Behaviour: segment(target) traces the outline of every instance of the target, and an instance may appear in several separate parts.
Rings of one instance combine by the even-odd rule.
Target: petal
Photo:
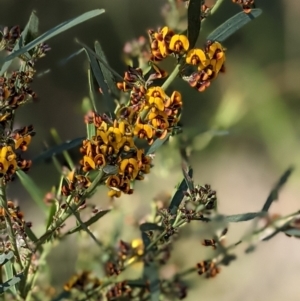
[[[125,171],[127,166],[129,163],[129,159],[126,159],[122,160],[122,161],[120,165],[120,170],[123,174],[124,172]]]
[[[153,136],[153,131],[151,126],[147,124],[145,124],[144,127],[144,129],[146,133],[148,138],[152,138]]]
[[[84,156],[83,160],[84,164],[85,167],[87,164],[93,169],[94,169],[96,168],[95,163],[92,158],[88,157],[89,156]]]
[[[134,170],[133,171],[133,177],[131,178],[135,179],[139,171],[138,167],[138,163],[136,159],[132,158],[130,158],[129,161],[131,165],[132,165]]]
[[[174,50],[175,50],[175,44],[178,40],[179,42],[179,39],[180,35],[176,34],[174,35],[173,35],[170,41],[169,48],[169,49]]]
[[[160,53],[163,58],[164,58],[168,55],[168,51],[167,46],[165,42],[166,41],[158,41],[158,48]]]
[[[170,29],[166,26],[162,28],[160,32],[162,35],[164,39],[168,33],[171,33]]]
[[[189,42],[188,38],[184,35],[180,35],[179,38],[179,39],[182,43],[184,49],[186,52],[189,48]]]
[[[151,97],[149,101],[150,104],[154,104],[160,111],[163,111],[164,109],[164,103],[162,99],[163,98],[157,97]]]
[[[108,144],[108,140],[107,133],[106,133],[102,131],[97,131],[97,136],[100,136],[102,140],[105,144]]]
[[[108,192],[108,196],[111,197],[117,197],[117,198],[121,196],[121,191],[111,190]]]

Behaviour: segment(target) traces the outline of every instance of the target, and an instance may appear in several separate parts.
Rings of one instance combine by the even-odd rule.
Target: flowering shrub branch
[[[151,215],[144,217],[142,222],[135,222],[141,237],[127,241],[113,239],[108,243],[90,227],[114,209],[99,210],[90,200],[102,184],[108,188],[108,197],[112,200],[126,194],[134,194],[133,183],[144,180],[153,167],[154,154],[170,136],[178,134],[181,130],[179,123],[184,102],[181,92],[176,90],[170,92],[166,90],[178,76],[199,92],[204,92],[225,68],[226,56],[223,41],[238,29],[261,14],[261,10],[256,8],[253,1],[233,1],[242,7],[243,11],[228,20],[209,35],[203,48],[195,47],[202,23],[220,7],[221,0],[211,7],[201,0],[171,2],[174,10],[185,2],[187,9],[187,30],[181,32],[166,25],[158,30],[149,30],[149,44],[143,39],[136,43],[133,53],[139,55],[140,67],[129,66],[123,78],[110,68],[99,43],[95,42],[95,51],[78,41],[87,54],[92,72],[90,74],[91,110],[86,114],[87,136],[66,144],[62,144],[47,152],[42,157],[51,156],[61,173],[60,183],[43,198],[38,186],[27,174],[33,162],[22,158],[35,134],[34,128],[31,124],[15,130],[14,118],[18,108],[34,100],[37,94],[30,87],[36,73],[35,63],[51,49],[45,41],[80,23],[101,14],[105,10],[95,10],[63,23],[38,37],[37,18],[34,12],[24,30],[17,26],[3,28],[1,32],[0,50],[9,54],[1,61],[0,92],[0,254],[1,274],[0,293],[5,300],[159,300],[163,297],[169,300],[182,299],[187,296],[189,288],[184,278],[190,274],[198,274],[210,279],[219,274],[222,266],[228,266],[237,257],[231,251],[242,242],[249,244],[245,252],[253,251],[258,241],[270,239],[279,233],[284,233],[288,236],[299,237],[299,211],[283,217],[268,215],[269,209],[292,172],[292,167],[286,171],[272,190],[262,209],[256,212],[225,216],[217,211],[217,192],[208,185],[195,185],[193,178],[193,170],[184,162],[183,173],[184,177],[172,197],[153,201]],[[44,275],[45,260],[55,244],[80,231],[85,231],[92,240],[84,267],[90,262],[96,262],[95,269],[85,268],[74,275],[58,291],[39,278]],[[179,240],[181,229],[191,223],[197,223],[203,237],[201,244],[215,251],[210,257],[195,263],[193,267],[173,273],[168,279],[159,275],[161,266],[168,265],[175,241]],[[31,222],[26,221],[18,205],[7,197],[7,187],[16,175],[47,216],[46,229],[40,237],[35,236]],[[229,223],[243,222],[254,220],[252,230],[234,244],[226,245],[226,236]],[[111,109],[115,95],[121,93],[115,109],[107,114],[97,112],[93,96],[93,75],[99,86],[99,90],[107,100]],[[160,66],[160,61],[170,57],[177,63],[169,76]],[[67,150],[80,144],[81,160],[74,164]],[[57,152],[64,152],[69,167],[61,167],[54,157]],[[139,275],[135,278],[128,279],[125,272],[142,263]],[[64,225],[73,216],[76,220],[76,226],[65,231]],[[14,71],[9,67],[15,58],[20,70]],[[83,213],[89,212],[90,217],[86,220]],[[165,80],[161,86],[158,80]]]

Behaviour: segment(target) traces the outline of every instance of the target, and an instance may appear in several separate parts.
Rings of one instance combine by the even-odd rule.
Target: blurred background
[[[136,185],[134,195],[116,200],[116,204],[124,208],[125,222],[133,216],[140,219],[150,208],[150,201],[160,193],[172,193],[175,186],[181,179],[181,160],[178,148],[183,142],[191,152],[190,161],[195,173],[195,182],[201,184],[209,183],[217,191],[219,211],[224,214],[233,214],[260,210],[272,187],[284,171],[292,165],[297,168],[280,195],[280,200],[272,206],[271,212],[283,215],[298,210],[300,201],[300,170],[300,103],[299,60],[300,46],[298,23],[300,2],[279,0],[268,1],[256,0],[256,7],[263,9],[263,14],[227,39],[223,45],[227,48],[226,73],[219,76],[204,93],[198,93],[178,78],[169,88],[169,94],[175,89],[182,92],[184,104],[182,119],[183,133],[158,151],[151,174],[143,181]],[[43,150],[45,141],[51,144],[50,128],[55,127],[63,140],[72,139],[86,134],[82,111],[82,99],[88,95],[87,60],[83,52],[62,66],[57,64],[81,47],[75,43],[75,37],[92,47],[94,40],[99,40],[111,66],[121,75],[126,68],[123,52],[125,43],[143,36],[147,39],[147,29],[156,29],[172,22],[184,28],[184,10],[180,20],[177,14],[172,15],[170,2],[166,0],[88,0],[33,1],[1,0],[0,20],[2,25],[10,26],[15,25],[25,26],[32,10],[36,11],[40,21],[40,34],[62,22],[95,8],[105,8],[106,13],[77,26],[47,42],[52,49],[36,66],[39,74],[49,69],[47,74],[36,77],[33,86],[38,95],[38,101],[19,110],[16,121],[20,126],[33,124],[37,133],[26,157],[31,158]],[[201,297],[210,300],[296,300],[300,292],[298,282],[300,264],[299,257],[299,243],[297,239],[279,235],[267,243],[261,243],[255,253],[245,255],[243,246],[236,249],[238,260],[228,267],[224,267],[216,279],[194,282],[198,289],[190,290],[187,300],[197,300]],[[181,239],[171,260],[177,266],[191,266],[204,259],[201,255],[203,250],[195,228],[194,234]],[[242,9],[228,0],[224,0],[218,11],[204,23],[198,43],[199,48],[204,44],[206,36],[217,26]],[[44,220],[23,188],[16,181],[10,186],[9,197],[18,200],[28,219],[34,221],[34,229],[39,230],[39,226]],[[57,184],[58,174],[51,164],[41,163],[32,167],[30,174],[45,192]],[[229,225],[228,243],[237,241],[247,228],[247,224]],[[66,253],[63,247],[54,252],[54,257],[70,262],[79,255]],[[109,203],[103,188],[94,200],[103,209]],[[71,264],[67,271],[60,271],[60,276],[66,280],[75,268]],[[164,65],[170,73],[175,65],[175,61],[170,60]],[[100,236],[104,225],[100,220],[98,231]],[[57,284],[56,274],[59,270],[54,270],[53,283]],[[110,221],[108,216],[103,219],[106,224]],[[99,109],[103,105],[99,96]],[[125,237],[132,239],[128,233],[124,233]],[[189,255],[194,249],[194,256]]]

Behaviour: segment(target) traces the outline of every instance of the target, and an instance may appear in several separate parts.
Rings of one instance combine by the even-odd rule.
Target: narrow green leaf
[[[33,161],[35,163],[48,159],[55,155],[62,153],[64,151],[66,151],[76,147],[80,145],[85,138],[86,137],[80,137],[74,139],[55,146],[50,148],[43,152],[39,155],[34,158]]]
[[[112,210],[110,209],[106,209],[108,210],[102,210],[98,212],[87,221],[83,223],[86,227],[87,227],[98,221],[98,220]],[[71,229],[66,233],[67,235],[72,234],[81,230],[82,230],[82,226],[80,225],[77,226]]]
[[[83,14],[77,17],[64,22],[60,24],[49,30],[40,36],[23,47],[22,48],[15,51],[9,55],[4,59],[4,62],[11,60],[24,53],[27,52],[36,46],[69,29],[94,17],[95,17],[105,12],[105,10],[103,9],[97,9],[90,11]]]
[[[169,206],[170,213],[172,214],[176,214],[177,212],[177,210],[182,201],[184,197],[184,192],[186,192],[188,188],[187,183],[185,179],[183,179],[181,183],[175,193],[173,197],[172,198],[171,202]]]
[[[97,54],[84,44],[78,41],[78,42],[85,50],[91,66],[93,73],[98,84],[101,92],[104,97],[107,104],[107,108],[108,108],[111,114],[113,114],[115,107],[114,100],[111,95],[106,81],[100,64],[96,58],[100,57],[102,66],[103,66],[102,60],[103,61],[105,60],[100,56],[102,55]]]
[[[151,241],[149,237],[145,232],[141,231],[142,240],[143,240],[144,249],[146,250],[151,243]]]
[[[19,39],[15,45],[12,51],[12,53],[16,52],[17,51],[24,46],[25,40],[27,40],[27,36],[30,31],[32,35],[33,34],[37,31],[38,23],[38,19],[35,13],[36,12],[32,12],[28,22],[23,30]],[[11,60],[9,60],[2,64],[2,66],[0,72],[0,76],[2,76],[6,71],[9,67],[11,63]]]
[[[99,55],[103,60],[105,63],[105,65],[102,61],[98,60],[99,65],[101,69],[106,83],[108,87],[110,93],[117,99],[119,99],[120,93],[118,89],[117,88],[114,76],[111,71],[111,68],[108,69],[106,66],[109,66],[109,64],[100,44],[97,40],[94,45],[95,49],[95,53]]]
[[[119,167],[116,165],[108,165],[108,164],[104,166],[103,169],[102,169],[105,174],[110,175],[116,175],[118,173]]]
[[[9,261],[14,257],[14,253],[11,251],[10,251],[6,254],[4,253],[0,255],[0,265],[4,265],[5,264]]]
[[[153,301],[159,301],[160,293],[160,284],[158,268],[154,262],[149,262],[151,263],[145,263],[144,265],[143,278],[149,283],[150,293],[150,300]]]
[[[199,35],[201,24],[200,15],[201,17],[201,6],[202,0],[190,0],[189,3],[187,16],[188,20],[188,25],[187,34],[189,42],[189,49],[195,48],[194,47],[197,41]]]
[[[14,275],[13,266],[12,262],[8,261],[4,266],[5,276],[6,274],[6,279],[13,279]],[[15,297],[17,295],[17,291],[15,285],[11,285],[9,288],[9,289]]]
[[[14,277],[7,281],[2,284],[0,284],[0,294],[2,294],[13,286],[14,286],[19,282],[20,282],[23,276],[23,273],[20,273],[14,276]]]
[[[274,201],[278,199],[278,194],[280,190],[287,181],[294,169],[291,166],[289,169],[284,172],[284,173],[280,178],[278,182],[275,186],[271,191],[266,201],[263,206],[262,211],[264,212],[268,212],[269,209]]]
[[[36,184],[31,178],[31,177],[21,170],[17,170],[16,173],[25,189],[26,189],[32,198],[35,202],[42,210],[46,215],[47,213],[47,208],[44,202],[44,196],[42,192]]]
[[[298,237],[299,239],[300,235],[300,229],[295,228],[292,228],[290,229],[285,230],[281,231],[288,235]]]
[[[32,242],[36,243],[38,240],[37,236],[34,233],[31,228],[30,228],[26,226],[25,227],[25,232],[26,234]],[[38,251],[41,253],[43,252],[43,248],[40,244],[38,247]]]
[[[46,225],[46,228],[47,230],[52,223],[53,221],[53,219],[59,208],[59,205],[57,200],[53,200],[53,202],[50,207],[49,214],[48,212],[48,217]]]
[[[163,231],[164,229],[163,227],[158,225],[154,223],[147,222],[142,224],[139,227],[141,232],[156,230]]]
[[[191,193],[194,189],[193,174],[193,169],[190,167],[189,166],[187,171],[185,168],[182,168],[185,180],[188,188]]]
[[[225,221],[231,223],[235,222],[239,222],[248,221],[253,219],[257,217],[261,217],[266,215],[265,214],[264,212],[252,212],[250,213],[238,214],[234,215],[224,216]]]
[[[167,134],[165,138],[161,139],[156,139],[149,149],[146,152],[147,155],[155,153],[155,151],[159,148],[167,141],[170,136],[170,134]]]
[[[94,110],[94,112],[97,112],[97,109],[95,101],[95,94],[94,79],[93,74],[91,68],[89,68],[88,71],[88,75],[89,93],[90,97],[89,101],[90,105],[88,109],[84,112],[87,113],[92,110]]]
[[[251,21],[258,17],[262,13],[262,9],[252,9],[250,14],[246,14],[243,12],[241,12],[232,17],[226,21],[221,25],[214,30],[207,38],[207,40],[223,42],[225,40],[239,29]]]

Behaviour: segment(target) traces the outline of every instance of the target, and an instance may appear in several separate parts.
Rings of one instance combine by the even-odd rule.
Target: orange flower
[[[225,58],[225,56],[223,56],[223,58],[219,60],[214,59],[210,61],[212,62],[211,63],[212,69],[214,73],[212,77],[213,78],[215,78],[221,70],[224,64]]]
[[[90,157],[89,156],[85,156],[84,155],[82,164],[83,166],[83,171],[86,172],[92,169],[95,169],[96,167],[94,160]]]
[[[3,146],[0,151],[0,173],[6,173],[8,169],[12,167],[15,170],[17,166],[17,162],[16,159],[17,157],[13,150],[11,146]]]
[[[185,35],[181,35],[178,34],[174,35],[173,35],[170,42],[169,49],[177,53],[181,53],[186,52],[189,48],[189,43],[188,39]]]
[[[220,43],[215,41],[208,41],[206,45],[205,50],[206,53],[210,60],[211,59],[215,59],[219,60],[220,59],[225,55],[224,53],[224,49]]]
[[[150,105],[156,107],[158,110],[163,111],[164,109],[164,102],[166,98],[167,100],[167,96],[161,87],[152,87],[147,90],[146,97],[147,100]]]
[[[158,42],[158,44],[157,44],[160,55],[164,58],[169,54],[168,49],[168,45],[169,47],[170,40],[173,35],[174,34],[172,30],[171,30],[166,26],[165,25],[158,33],[154,33],[154,37]],[[155,55],[153,52],[152,53]]]
[[[203,68],[207,66],[209,63],[209,61],[205,53],[202,49],[191,49],[188,53],[186,58],[186,62],[187,64],[196,65]]]
[[[135,127],[134,131],[134,135],[140,138],[141,139],[147,139],[149,145],[153,143],[153,131],[152,127],[148,124],[143,124],[141,121],[140,117],[138,117]]]
[[[139,170],[138,167],[138,163],[136,159],[132,158],[128,159],[125,159],[121,161],[120,166],[120,174],[125,176],[126,177],[130,180],[134,180],[138,174]]]

